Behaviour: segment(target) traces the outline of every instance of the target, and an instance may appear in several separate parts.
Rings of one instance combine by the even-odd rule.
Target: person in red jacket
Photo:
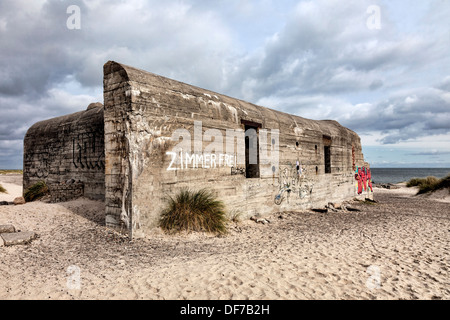
[[[358,168],[358,166],[355,174],[355,179],[357,180],[358,186],[358,194],[361,194],[362,192],[362,183],[361,168]]]
[[[367,189],[367,181],[366,168],[364,167],[362,167],[361,174],[360,174],[361,176],[363,191],[366,191]]]
[[[371,170],[369,169],[371,168],[367,169],[367,174],[368,186],[371,192],[373,192],[372,183],[371,174]]]

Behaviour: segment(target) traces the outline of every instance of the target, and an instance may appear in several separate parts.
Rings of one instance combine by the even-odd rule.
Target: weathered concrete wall
[[[103,200],[105,192],[104,181],[104,122],[103,107],[99,104],[90,104],[88,110],[36,123],[28,130],[24,140],[24,151],[23,182],[24,190],[38,181],[44,181],[49,185],[55,186],[72,179],[78,181],[84,185],[84,196],[93,199]],[[61,188],[57,188],[54,199],[69,199],[74,194],[63,197]],[[67,193],[72,193],[71,189],[67,187]]]
[[[240,211],[245,218],[256,214],[263,215],[284,210],[299,210],[356,197],[355,169],[366,165],[362,155],[360,139],[357,134],[334,121],[313,121],[255,105],[113,62],[107,62],[104,67],[105,143],[106,157],[105,182],[106,192],[106,225],[126,228],[134,237],[150,232],[157,224],[165,195],[173,195],[182,188],[187,187],[193,189],[210,188],[226,203],[228,211]],[[245,143],[242,135],[236,142],[232,150],[227,150],[225,138],[229,129],[245,131],[247,125],[254,125],[261,139],[264,130],[268,130],[267,140],[260,141],[259,152],[275,149],[279,137],[279,162],[259,163],[260,177],[248,178],[240,172],[245,172],[245,166],[214,165],[210,157],[220,145],[223,149],[223,159],[244,153]],[[202,156],[210,160],[208,165],[173,162],[173,153],[181,155],[187,150],[193,155]],[[182,133],[188,138],[173,141],[172,136],[181,129],[186,129]],[[200,137],[201,145],[196,144],[194,137]],[[179,148],[181,140],[185,149],[181,153]]]
[[[84,183],[79,181],[71,180],[67,181],[64,181],[60,183],[56,183],[48,185],[50,193],[50,202],[55,203],[64,202],[76,199],[82,197],[84,194]]]

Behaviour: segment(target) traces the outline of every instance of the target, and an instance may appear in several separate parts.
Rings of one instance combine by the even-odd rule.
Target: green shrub
[[[24,194],[24,198],[26,202],[30,202],[35,201],[40,199],[49,193],[49,189],[44,181],[39,181],[27,189]]]
[[[7,193],[6,189],[1,185],[0,186],[0,193]]]
[[[192,191],[188,189],[183,189],[177,194],[175,198],[169,197],[166,198],[167,206],[162,212],[159,224],[162,229],[169,232],[188,231],[202,231],[221,234],[226,233],[226,222],[225,207],[222,201],[216,199],[214,195],[209,191],[205,189],[198,191]]]

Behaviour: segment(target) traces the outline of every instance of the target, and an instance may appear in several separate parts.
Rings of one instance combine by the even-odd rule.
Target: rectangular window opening
[[[331,137],[325,136],[323,136],[324,150],[324,157],[325,173],[327,174],[331,173]]]
[[[245,127],[245,174],[246,178],[260,178],[259,157],[259,148],[258,129],[262,126],[259,124],[246,122],[242,121]]]

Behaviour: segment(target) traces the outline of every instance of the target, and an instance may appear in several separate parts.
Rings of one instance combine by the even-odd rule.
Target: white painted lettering
[[[204,154],[204,168],[210,168],[210,155],[208,154]],[[208,163],[209,161],[209,165]]]
[[[172,166],[175,162],[177,154],[174,152],[166,152],[166,155],[170,155],[172,156],[171,163],[170,162],[168,169],[167,167],[167,171],[175,171],[176,169],[177,168],[172,168]]]
[[[211,168],[216,168],[216,154],[212,154],[210,155],[211,159]]]

